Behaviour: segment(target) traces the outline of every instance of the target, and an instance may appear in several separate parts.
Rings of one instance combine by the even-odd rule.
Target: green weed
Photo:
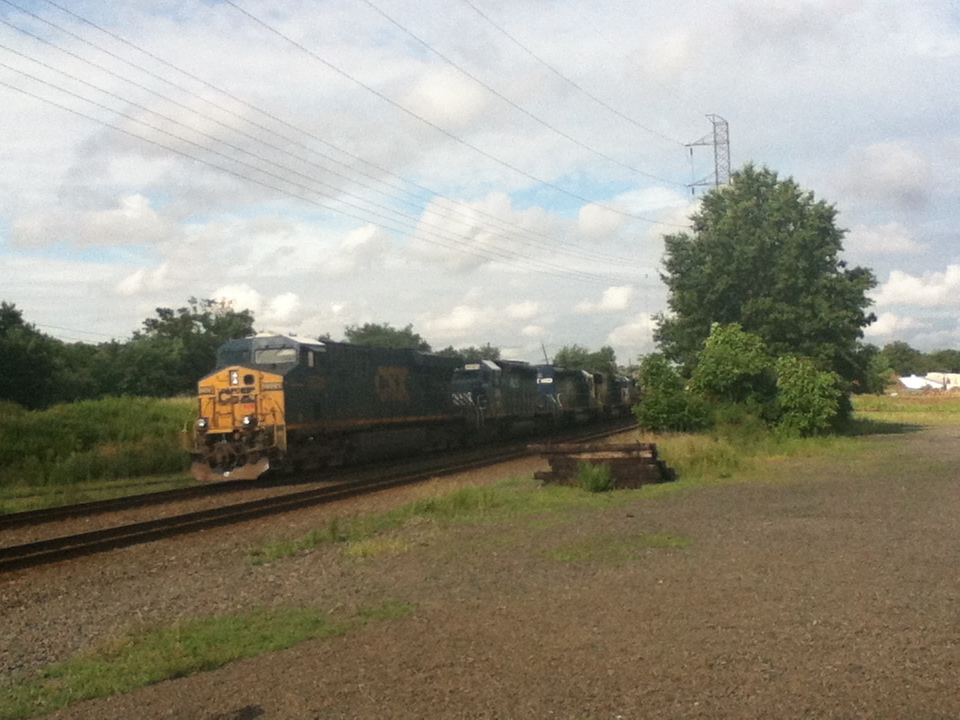
[[[607,492],[613,489],[613,480],[610,469],[607,466],[584,462],[578,464],[577,473],[577,483],[579,488],[588,492],[594,493]]]
[[[538,486],[527,478],[514,478],[491,486],[469,487],[415,501],[381,514],[333,518],[323,527],[295,540],[284,539],[262,543],[250,551],[253,564],[262,564],[316,549],[324,545],[344,543],[346,553],[356,557],[364,555],[363,547],[379,547],[370,541],[391,530],[423,524],[440,528],[460,524],[500,523],[511,518],[623,506],[640,491],[623,490],[600,494],[586,494],[575,488],[556,485]],[[381,549],[389,548],[389,552],[399,552],[402,545],[384,541]]]
[[[242,614],[197,618],[166,628],[154,629],[140,634],[116,639],[93,651],[50,666],[35,677],[0,690],[0,720],[20,720],[45,714],[83,700],[120,694],[142,686],[221,667],[233,661],[291,647],[307,640],[342,635],[369,622],[392,620],[412,613],[412,607],[406,603],[389,602],[377,607],[363,609],[351,618],[335,620],[315,609],[260,609]]]

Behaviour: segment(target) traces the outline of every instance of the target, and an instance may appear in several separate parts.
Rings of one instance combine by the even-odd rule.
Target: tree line
[[[116,340],[96,344],[64,342],[45,334],[24,319],[22,312],[12,303],[0,302],[0,399],[16,403],[30,409],[41,409],[55,404],[111,396],[170,397],[193,390],[198,379],[212,368],[217,347],[226,339],[253,334],[253,314],[247,310],[237,311],[225,303],[191,298],[186,306],[176,309],[158,308],[156,317],[146,319],[129,341],[121,342]]]
[[[729,184],[707,192],[692,219],[692,231],[665,235],[662,279],[668,289],[668,311],[655,316],[657,352],[641,359],[638,372],[650,416],[640,422],[654,429],[706,426],[728,413],[748,413],[768,423],[798,427],[805,435],[826,430],[850,409],[849,395],[855,392],[882,392],[894,375],[923,374],[933,371],[960,372],[960,351],[941,350],[925,354],[897,341],[882,348],[863,342],[863,330],[875,319],[867,293],[877,285],[871,269],[849,266],[840,256],[844,232],[836,224],[836,209],[773,171],[748,165],[733,174]],[[38,331],[13,304],[0,304],[0,398],[31,408],[105,395],[164,396],[193,393],[196,381],[213,368],[216,348],[227,339],[254,334],[254,314],[215,301],[193,299],[179,309],[159,308],[127,342],[65,344]],[[410,325],[397,329],[387,324],[367,323],[343,328],[347,343],[432,351],[431,345]],[[552,362],[571,368],[615,371],[618,363],[610,346],[595,351],[573,344],[558,351]],[[436,353],[463,359],[500,359],[500,349],[489,344],[480,347],[442,348]]]
[[[128,396],[160,398],[194,394],[197,381],[214,368],[217,348],[228,339],[246,337],[255,334],[255,316],[250,310],[235,310],[229,303],[191,297],[186,305],[178,308],[157,308],[155,317],[146,318],[130,340],[99,343],[68,343],[45,334],[27,320],[14,304],[0,301],[0,401],[12,402],[28,409],[42,409],[57,404],[115,396]],[[434,352],[430,344],[409,325],[398,329],[385,322],[345,326],[344,341],[354,344]],[[579,345],[564,346],[555,357],[556,363],[575,368],[614,368],[617,360],[611,347],[592,352]],[[500,360],[501,349],[488,343],[481,346],[447,347],[434,351],[440,355],[465,360]],[[328,333],[318,339],[332,340]]]

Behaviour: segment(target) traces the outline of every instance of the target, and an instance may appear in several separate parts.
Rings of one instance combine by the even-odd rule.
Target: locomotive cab
[[[493,425],[497,429],[506,432],[519,431],[528,425],[530,430],[537,417],[543,414],[543,406],[537,388],[537,370],[526,362],[501,360],[480,360],[475,362],[469,362],[455,372],[451,384],[451,393],[454,405],[467,414],[477,427]]]
[[[198,383],[198,417],[188,444],[193,460],[192,473],[200,480],[256,478],[267,470],[286,449],[286,407],[284,389],[285,377],[304,363],[315,364],[317,353],[322,351],[323,345],[305,344],[283,336],[272,336],[230,340],[219,349],[216,370]]]

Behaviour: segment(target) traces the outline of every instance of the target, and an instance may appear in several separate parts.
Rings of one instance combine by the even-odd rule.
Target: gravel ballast
[[[333,514],[383,510],[453,483],[478,483],[546,468],[535,458],[486,473],[329,507],[158,543],[0,578],[0,665],[7,680],[132,630],[195,616],[270,605],[319,607],[337,613],[393,601],[412,604],[410,616],[367,625],[342,637],[315,641],[111,698],[87,701],[49,716],[62,719],[147,718],[598,718],[953,718],[960,717],[960,492],[953,469],[960,458],[960,429],[947,427],[871,440],[876,450],[850,463],[840,456],[773,463],[766,479],[679,492],[598,511],[477,526],[420,526],[402,530],[410,550],[354,560],[337,546],[257,567],[249,562],[249,549],[259,539],[300,536]],[[643,547],[632,556],[560,561],[556,551],[577,543],[635,542],[660,533],[686,539],[685,547]]]

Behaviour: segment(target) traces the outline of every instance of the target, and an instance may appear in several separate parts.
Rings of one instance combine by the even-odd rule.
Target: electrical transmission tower
[[[712,185],[717,187],[728,183],[730,178],[730,152],[729,129],[727,121],[718,115],[712,114],[706,116],[711,122],[713,126],[713,131],[699,140],[685,145],[689,149],[692,167],[693,150],[694,146],[714,146],[714,172],[702,179],[689,185],[693,193],[695,187]]]

